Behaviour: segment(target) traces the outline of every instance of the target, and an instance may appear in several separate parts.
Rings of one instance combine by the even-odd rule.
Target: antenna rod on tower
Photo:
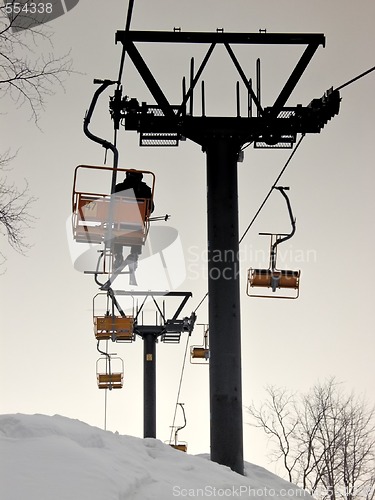
[[[190,116],[193,116],[193,98],[194,92],[193,88],[194,76],[194,57],[191,58],[190,69]]]
[[[202,116],[206,116],[205,111],[205,84],[203,80],[202,79],[201,86],[202,104]]]
[[[240,110],[240,85],[238,80],[236,83],[236,99],[237,115],[238,119],[241,115]]]
[[[256,62],[256,74],[257,98],[259,103],[261,103],[261,77],[260,62],[260,58],[258,58]],[[257,107],[257,116],[259,116],[259,111]]]
[[[182,82],[182,103],[184,103],[182,112],[183,116],[186,116],[186,79],[187,78],[183,77]]]
[[[248,116],[249,118],[252,117],[252,97],[250,92],[248,89]],[[249,82],[249,88],[252,88],[252,80],[250,77]]]

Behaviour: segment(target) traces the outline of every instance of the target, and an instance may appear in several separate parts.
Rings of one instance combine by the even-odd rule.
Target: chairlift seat
[[[101,226],[101,221],[104,217],[104,206],[101,200],[105,200],[104,195],[93,195],[82,193],[78,193],[75,205],[75,210],[73,216],[73,237],[78,242],[91,243],[95,244],[103,242],[103,230]]]
[[[247,290],[246,291],[248,296],[253,297],[295,299],[299,297],[300,275],[300,271],[268,269],[251,269],[248,270]],[[252,290],[258,288],[267,288],[271,289],[271,293],[260,294],[254,293]],[[284,293],[286,294],[278,293],[278,290],[283,290],[294,291],[292,295],[289,291]]]
[[[113,167],[81,165],[75,167],[72,200],[72,214],[73,237],[76,242],[99,244],[110,240],[123,246],[136,246],[144,244],[149,230],[149,217],[152,210],[155,180],[155,176],[152,172],[144,170],[137,170],[143,174],[152,176],[151,198],[136,198],[122,195],[122,193],[107,194],[84,191],[78,188],[82,183],[82,175],[86,175],[90,171],[94,174],[106,175],[114,172]],[[117,173],[126,173],[134,169],[116,168]],[[112,222],[109,228],[109,221]]]
[[[264,287],[276,289],[277,288],[281,288],[298,289],[299,285],[300,271],[286,270],[257,269],[256,269],[249,269],[249,275],[248,279],[250,287]]]
[[[111,355],[107,355],[98,359],[96,363],[96,369],[97,381],[99,389],[119,389],[123,387],[124,365],[123,360],[118,357],[112,357]],[[111,369],[112,366],[115,369]]]
[[[112,199],[108,196],[96,194],[77,193],[73,218],[73,234],[74,238],[77,242],[92,243],[101,243],[105,241],[109,234],[110,204]],[[121,196],[114,196],[114,203],[112,217],[111,237],[117,243],[126,246],[143,245],[147,236],[148,230],[148,218],[150,213],[151,199],[140,199],[128,198]]]
[[[98,373],[97,376],[97,380],[99,389],[118,389],[123,387],[123,373]]]
[[[197,359],[203,359],[207,360],[209,359],[209,355],[210,353],[208,348],[194,346],[194,347],[191,348],[191,354],[192,358]]]
[[[94,329],[95,337],[99,340],[108,340],[113,337],[117,340],[127,340],[129,341],[134,339],[134,334],[133,330],[134,326],[134,318],[130,316],[126,317],[106,316],[95,316],[94,319]]]
[[[187,452],[187,444],[185,443],[181,443],[177,444],[170,444],[170,446],[177,450],[184,452]]]

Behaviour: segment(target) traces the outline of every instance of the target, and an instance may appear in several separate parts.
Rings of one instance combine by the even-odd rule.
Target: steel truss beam
[[[280,119],[279,115],[317,49],[320,45],[325,46],[325,38],[323,34],[256,33],[194,32],[118,31],[116,35],[116,43],[121,42],[157,104],[161,112],[155,115],[154,111],[147,111],[147,106],[138,111],[129,112],[125,121],[127,129],[145,133],[152,138],[152,132],[160,135],[155,137],[155,145],[162,145],[163,134],[178,134],[177,138],[184,136],[203,146],[206,140],[213,134],[226,135],[228,128],[230,136],[234,133],[242,135],[243,143],[253,141],[274,146],[277,142],[293,144],[297,133],[320,132],[320,119],[314,121],[311,111],[300,107],[299,114],[290,114],[287,119]],[[257,116],[233,119],[230,125],[227,117],[212,117],[186,116],[183,112],[188,101],[192,99],[194,89],[216,46],[224,45],[248,92],[258,111]],[[303,53],[272,107],[263,108],[239,62],[231,45],[238,44],[247,45],[251,44],[300,45],[307,45]],[[191,84],[179,105],[174,106],[170,103],[148,67],[135,43],[162,43],[210,44],[208,50],[201,63],[196,74],[192,76]],[[290,136],[286,142],[285,138],[286,134]],[[144,144],[152,145],[148,141]]]
[[[172,291],[168,292],[154,291],[135,291],[111,290],[111,298],[117,302],[115,296],[132,296],[145,297],[137,313],[135,320],[134,332],[143,339],[143,376],[144,392],[143,396],[144,404],[144,438],[156,438],[156,345],[158,338],[166,334],[171,328],[172,331],[181,334],[184,330],[190,334],[194,326],[195,318],[194,312],[187,320],[179,320],[178,317],[188,300],[192,296],[192,292],[184,292]],[[163,324],[137,325],[137,319],[148,297],[152,299],[162,319]],[[155,297],[180,297],[181,301],[171,319],[166,319],[164,313],[156,302]]]
[[[123,43],[128,41],[137,42],[160,43],[195,43],[199,44],[208,43],[215,43],[222,44],[226,43],[233,44],[257,44],[261,45],[270,44],[298,45],[311,44],[325,45],[325,38],[324,34],[286,33],[241,33],[219,32],[182,32],[175,31],[171,32],[159,31],[141,31],[133,30],[129,31],[117,31],[114,41]]]

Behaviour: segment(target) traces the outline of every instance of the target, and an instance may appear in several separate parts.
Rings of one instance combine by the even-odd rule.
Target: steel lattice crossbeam
[[[198,32],[117,31],[116,42],[121,42],[140,75],[157,103],[157,107],[143,105],[142,109],[134,107],[126,112],[126,129],[141,132],[141,145],[178,145],[178,138],[186,137],[203,146],[207,137],[218,134],[225,135],[235,133],[241,143],[252,141],[272,146],[288,143],[293,144],[297,133],[319,132],[322,126],[318,110],[312,110],[308,107],[284,108],[285,104],[317,49],[320,45],[325,46],[324,34],[253,33]],[[216,46],[224,45],[257,109],[257,117],[232,118],[230,124],[227,117],[186,116],[186,106],[202,73]],[[306,45],[306,47],[290,76],[272,106],[263,109],[249,82],[232,48],[236,44]],[[158,43],[209,44],[208,50],[179,106],[171,105],[161,88],[149,69],[135,43]],[[165,134],[176,134],[171,141],[165,141]],[[292,111],[288,116],[285,111]],[[161,136],[163,140],[157,140]]]

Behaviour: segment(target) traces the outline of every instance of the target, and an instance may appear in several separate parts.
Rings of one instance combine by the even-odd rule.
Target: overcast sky
[[[30,121],[27,106],[17,107],[9,100],[2,98],[1,132],[3,149],[19,150],[8,177],[23,186],[26,178],[32,195],[37,198],[31,213],[37,218],[27,237],[31,247],[25,257],[14,252],[2,237],[1,248],[7,259],[0,277],[2,323],[0,377],[1,392],[0,413],[58,413],[104,427],[104,393],[96,388],[95,363],[98,356],[92,328],[92,300],[98,289],[92,277],[75,270],[70,256],[66,226],[70,213],[74,167],[80,164],[104,165],[104,149],[88,140],[82,132],[83,119],[95,88],[93,78],[117,79],[122,46],[113,44],[115,32],[125,26],[127,1],[104,2],[81,0],[75,8],[50,24],[53,35],[53,47],[40,47],[41,51],[62,55],[70,51],[76,73],[65,81],[65,92],[57,88],[40,119],[40,130]],[[288,232],[290,226],[285,202],[278,192],[273,194],[241,245],[241,280],[243,403],[261,402],[267,383],[302,391],[334,374],[350,390],[375,403],[374,368],[373,284],[375,279],[372,257],[375,238],[373,215],[375,210],[373,156],[375,102],[374,73],[342,90],[341,112],[317,135],[306,136],[283,177],[282,184],[290,187],[290,197],[297,224],[295,237],[284,245],[281,267],[301,270],[300,299],[293,301],[251,299],[246,296],[246,272],[268,248],[268,240],[258,232]],[[132,28],[140,30],[172,30],[176,25],[185,31],[214,31],[218,28],[241,32],[295,32],[324,33],[327,47],[320,47],[287,104],[307,104],[333,86],[337,87],[373,66],[375,5],[370,0],[355,2],[344,0],[316,1],[204,0],[135,0]],[[119,135],[120,167],[145,169],[155,173],[155,215],[171,214],[170,226],[177,230],[185,258],[185,279],[180,277],[178,289],[194,293],[183,313],[189,316],[206,293],[205,259],[206,241],[205,157],[197,145],[184,141],[179,148],[139,148],[137,133],[121,130]],[[121,390],[108,394],[107,428],[139,437],[143,433],[142,382],[142,343],[139,338],[134,344],[114,345],[113,350],[125,360],[125,387]],[[249,147],[239,168],[240,235],[244,231],[289,156],[290,150],[255,150]],[[188,441],[191,453],[209,452],[208,367],[186,365],[180,401],[185,403],[188,425],[179,438]],[[305,47],[258,46],[235,49],[248,76],[255,78],[255,58],[262,58],[262,105],[272,105]],[[174,410],[186,339],[178,346],[157,344],[158,438],[167,440]],[[162,47],[141,46],[142,52],[171,102],[179,103],[182,77],[188,75],[190,57],[195,54],[198,62],[206,48],[184,46]],[[216,52],[207,70],[206,83],[207,114],[235,115],[235,73],[224,50]],[[245,424],[244,452],[246,460],[267,466],[265,441]],[[91,126],[94,133],[112,141],[113,128],[108,111],[110,91],[101,98]],[[150,103],[154,102],[127,60],[123,80],[125,94]],[[203,328],[197,325],[190,343],[202,344]],[[198,323],[207,323],[207,302],[198,309]],[[244,409],[244,423],[251,421]]]

